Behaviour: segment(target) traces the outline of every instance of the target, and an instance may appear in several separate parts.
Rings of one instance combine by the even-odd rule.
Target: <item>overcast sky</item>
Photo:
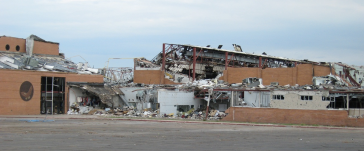
[[[351,65],[364,65],[364,0],[358,0],[263,0],[224,0],[92,0],[0,0],[1,7],[0,12],[0,35],[24,38],[34,34],[46,40],[60,43],[60,51],[76,63],[83,62],[83,58],[88,61],[90,65],[99,68],[104,67],[108,58],[121,58],[144,57],[150,60],[161,51],[163,43],[189,44],[203,46],[210,45],[215,48],[222,43],[224,49],[233,50],[232,44],[240,44],[244,52],[260,54],[264,51],[269,55],[299,59],[306,59],[323,62],[341,62]],[[110,60],[110,67],[133,67],[133,60]],[[83,57],[73,57],[79,55]]]

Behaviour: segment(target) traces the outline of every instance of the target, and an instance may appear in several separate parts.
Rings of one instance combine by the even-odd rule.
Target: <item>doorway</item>
[[[65,96],[65,78],[61,77],[41,77],[41,102],[40,113],[43,114],[64,114]]]

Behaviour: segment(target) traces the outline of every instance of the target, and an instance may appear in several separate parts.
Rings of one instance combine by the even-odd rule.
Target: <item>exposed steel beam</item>
[[[195,73],[196,69],[195,64],[196,66],[196,57],[197,59],[196,54],[196,48],[193,48],[193,81],[195,81],[195,78],[196,74]]]

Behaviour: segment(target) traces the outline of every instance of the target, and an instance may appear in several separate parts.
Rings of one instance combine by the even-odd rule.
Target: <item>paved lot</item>
[[[193,123],[168,122],[146,121],[139,121],[95,119],[68,119],[70,118],[55,119],[51,122],[28,122],[23,120],[32,118],[6,118],[0,117],[0,150],[103,150],[290,150],[364,150],[364,129],[326,129],[314,128],[280,127],[254,126]]]

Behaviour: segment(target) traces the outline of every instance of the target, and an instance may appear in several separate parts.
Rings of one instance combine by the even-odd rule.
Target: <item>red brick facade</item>
[[[312,84],[312,80],[313,76],[324,76],[330,74],[330,68],[325,66],[318,66],[310,64],[300,64],[296,67],[292,68],[268,68],[264,69],[258,68],[249,68],[245,67],[241,68],[233,68],[229,67],[228,70],[224,70],[223,77],[219,78],[229,83],[241,83],[243,79],[251,77],[257,77],[263,79],[263,85],[269,85],[273,82],[279,82],[280,85],[286,85],[288,84],[293,85],[297,84],[301,85]]]
[[[309,110],[287,109],[265,108],[258,108],[236,107],[231,107],[225,111],[228,115],[221,120],[226,121],[247,122],[260,123],[264,123],[287,124],[297,124],[316,125],[339,126],[360,127],[364,127],[364,119],[362,118],[357,119],[357,118],[348,118],[348,112],[344,110]]]
[[[16,52],[25,53],[26,51],[26,39],[10,37],[2,36],[0,36],[0,53],[1,51]],[[33,52],[35,54],[58,55],[57,56],[59,55],[59,44],[57,43],[53,43],[37,41],[34,41]],[[18,47],[19,49],[19,51],[15,49]],[[9,50],[6,49],[8,46]]]
[[[0,115],[23,115],[27,114],[32,115],[40,114],[41,87],[41,77],[64,77],[66,82],[90,82],[103,83],[103,75],[83,75],[71,73],[47,72],[34,71],[14,70],[0,69],[0,93],[1,91],[0,98]],[[24,81],[29,81],[33,85],[34,93],[32,98],[28,101],[23,101],[19,94],[19,90],[21,85]],[[68,89],[66,84],[65,94],[66,98],[65,103],[66,111],[68,104]]]

